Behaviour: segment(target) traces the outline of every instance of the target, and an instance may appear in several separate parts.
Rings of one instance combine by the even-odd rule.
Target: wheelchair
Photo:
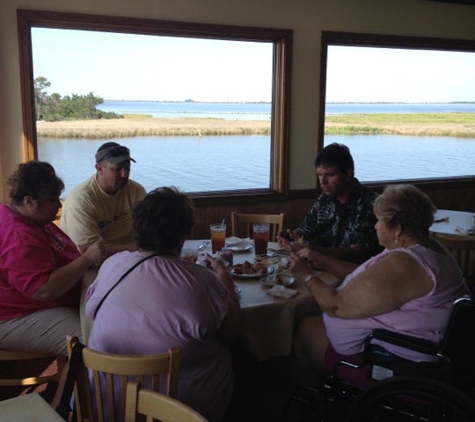
[[[449,321],[440,343],[433,342],[377,328],[368,337],[365,343],[364,362],[359,365],[341,360],[335,365],[333,373],[325,378],[323,385],[317,388],[305,386],[295,387],[289,403],[303,402],[306,408],[299,421],[318,422],[449,422],[475,422],[475,298],[467,295],[454,301]],[[388,343],[435,357],[435,362],[416,362],[397,357],[382,347],[383,343]],[[367,374],[369,386],[356,385],[352,380],[351,374]]]

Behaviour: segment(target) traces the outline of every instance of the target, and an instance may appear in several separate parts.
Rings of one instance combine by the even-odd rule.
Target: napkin
[[[298,292],[299,291],[290,289],[282,285],[275,285],[275,286],[268,290],[267,293],[269,295],[277,298],[281,298],[288,299],[292,297],[298,293]]]

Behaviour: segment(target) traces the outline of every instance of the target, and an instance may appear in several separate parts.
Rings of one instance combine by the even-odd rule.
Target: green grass
[[[327,116],[325,122],[325,134],[332,135],[347,135],[370,134],[423,136],[436,136],[475,137],[475,113],[423,113],[415,114],[410,113],[406,114],[354,114]]]

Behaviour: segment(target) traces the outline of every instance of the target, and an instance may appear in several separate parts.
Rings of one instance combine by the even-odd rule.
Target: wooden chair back
[[[275,241],[277,236],[284,226],[284,213],[276,214],[251,214],[231,212],[232,236],[244,237],[248,237],[252,238],[252,227],[253,223],[267,223],[270,225],[269,236],[269,241]]]
[[[153,391],[141,388],[141,384],[136,382],[129,382],[127,386],[124,422],[136,422],[139,415],[145,415],[147,422],[158,420],[162,422],[207,422],[207,419],[190,407],[175,399]]]
[[[0,387],[29,386],[35,386],[51,382],[58,382],[66,363],[66,356],[57,355],[45,353],[31,352],[12,350],[0,349],[0,361],[12,364],[15,362],[21,364],[22,374],[25,373],[24,368],[31,364],[32,368],[32,373],[27,376],[23,375],[12,378],[6,378],[0,379]],[[42,360],[51,360],[52,364],[56,359],[57,369],[55,373],[48,375],[44,375],[38,374],[38,365],[32,361]]]
[[[138,381],[150,387],[153,391],[160,391],[161,376],[166,376],[166,395],[173,397],[177,396],[180,361],[180,349],[176,347],[171,347],[167,353],[150,355],[122,355],[99,352],[84,346],[83,353],[84,367],[78,375],[74,390],[74,396],[78,422],[106,421],[113,422],[124,419],[117,417],[117,412],[121,412],[124,417],[125,406],[123,404],[126,395],[127,381],[132,380]],[[79,341],[77,337],[67,338],[68,353],[71,357],[73,345]],[[121,397],[116,397],[116,393],[119,389]],[[92,411],[96,408],[97,420]]]
[[[475,283],[475,237],[471,238],[437,234],[434,238],[441,243],[452,253],[460,267],[464,276],[469,283]]]

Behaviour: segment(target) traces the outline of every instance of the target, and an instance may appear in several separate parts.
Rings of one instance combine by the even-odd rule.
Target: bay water
[[[131,178],[143,184],[147,191],[160,186],[175,186],[186,192],[212,191],[268,188],[270,181],[270,137],[259,135],[236,136],[137,137],[113,139],[117,142],[130,148],[132,157],[138,162],[132,163]],[[397,135],[325,135],[325,145],[335,142],[346,144],[350,149],[355,161],[356,175],[360,181],[382,181],[404,179],[420,179],[436,177],[449,177],[475,174],[475,138],[401,136]],[[270,119],[270,103],[222,103],[115,101],[107,101],[98,107],[105,111],[113,111],[120,114],[150,114],[156,117],[210,117],[241,120],[257,120]],[[39,159],[50,162],[65,182],[64,197],[76,185],[94,173],[94,153],[106,140],[39,138]],[[454,112],[475,112],[475,104],[363,104],[327,104],[327,114],[365,113]],[[308,157],[313,163],[315,157]]]

